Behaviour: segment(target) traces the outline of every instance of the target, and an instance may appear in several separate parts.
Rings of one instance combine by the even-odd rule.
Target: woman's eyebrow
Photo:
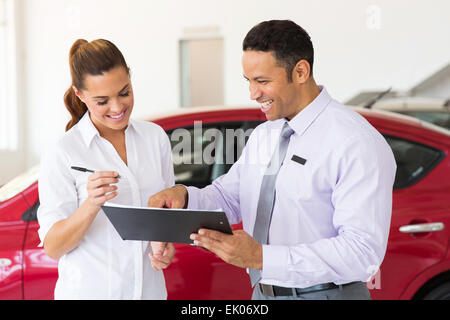
[[[107,96],[97,96],[93,97],[93,99],[105,99],[110,97]],[[120,93],[129,87],[129,83],[125,85],[119,92]]]
[[[125,85],[119,92],[120,93],[129,87],[129,83]]]

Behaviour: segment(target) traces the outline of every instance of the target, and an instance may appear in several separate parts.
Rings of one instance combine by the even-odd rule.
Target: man
[[[318,86],[313,77],[313,48],[309,35],[291,20],[261,22],[249,31],[243,43],[242,63],[244,76],[249,82],[250,98],[259,103],[268,120],[254,130],[239,159],[228,172],[203,189],[193,187],[177,186],[163,191],[149,198],[149,205],[158,207],[210,209],[222,208],[232,224],[243,220],[243,229],[228,235],[216,231],[203,229],[191,236],[195,243],[213,252],[228,263],[248,269],[254,290],[252,299],[371,299],[366,283],[378,268],[384,258],[389,230],[392,200],[392,190],[396,167],[392,151],[382,136],[361,116],[331,98],[324,87]]]

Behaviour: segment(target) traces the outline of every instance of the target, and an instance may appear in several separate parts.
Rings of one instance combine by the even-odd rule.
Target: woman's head
[[[66,131],[72,127],[82,118],[86,111],[90,111],[91,119],[98,129],[109,129],[118,130],[126,128],[133,106],[133,96],[132,87],[129,75],[129,69],[122,54],[114,44],[107,40],[100,39],[89,42],[80,38],[72,45],[69,56],[69,61],[72,84],[65,94],[64,99],[65,104],[72,117],[66,127]]]

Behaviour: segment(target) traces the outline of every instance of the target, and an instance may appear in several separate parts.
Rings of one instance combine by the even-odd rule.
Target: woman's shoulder
[[[132,124],[138,133],[145,135],[150,135],[154,137],[156,135],[160,137],[166,137],[167,135],[162,127],[155,123],[149,121],[139,120],[132,120]]]
[[[74,127],[68,131],[58,137],[54,140],[46,144],[42,151],[42,156],[53,157],[66,157],[70,154],[72,150],[78,150],[81,142],[82,144],[82,139],[78,130]]]

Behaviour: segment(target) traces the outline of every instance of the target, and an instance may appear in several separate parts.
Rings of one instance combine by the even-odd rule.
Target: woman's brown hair
[[[68,111],[70,112],[72,119],[66,124],[66,131],[73,127],[81,119],[88,109],[86,105],[77,97],[73,89],[73,85],[78,90],[84,90],[84,79],[86,75],[100,75],[116,67],[123,66],[129,73],[129,69],[121,52],[113,43],[107,40],[100,39],[89,42],[83,39],[77,39],[70,49],[69,58],[70,71],[72,80],[72,84],[66,92],[64,96],[64,102]]]

